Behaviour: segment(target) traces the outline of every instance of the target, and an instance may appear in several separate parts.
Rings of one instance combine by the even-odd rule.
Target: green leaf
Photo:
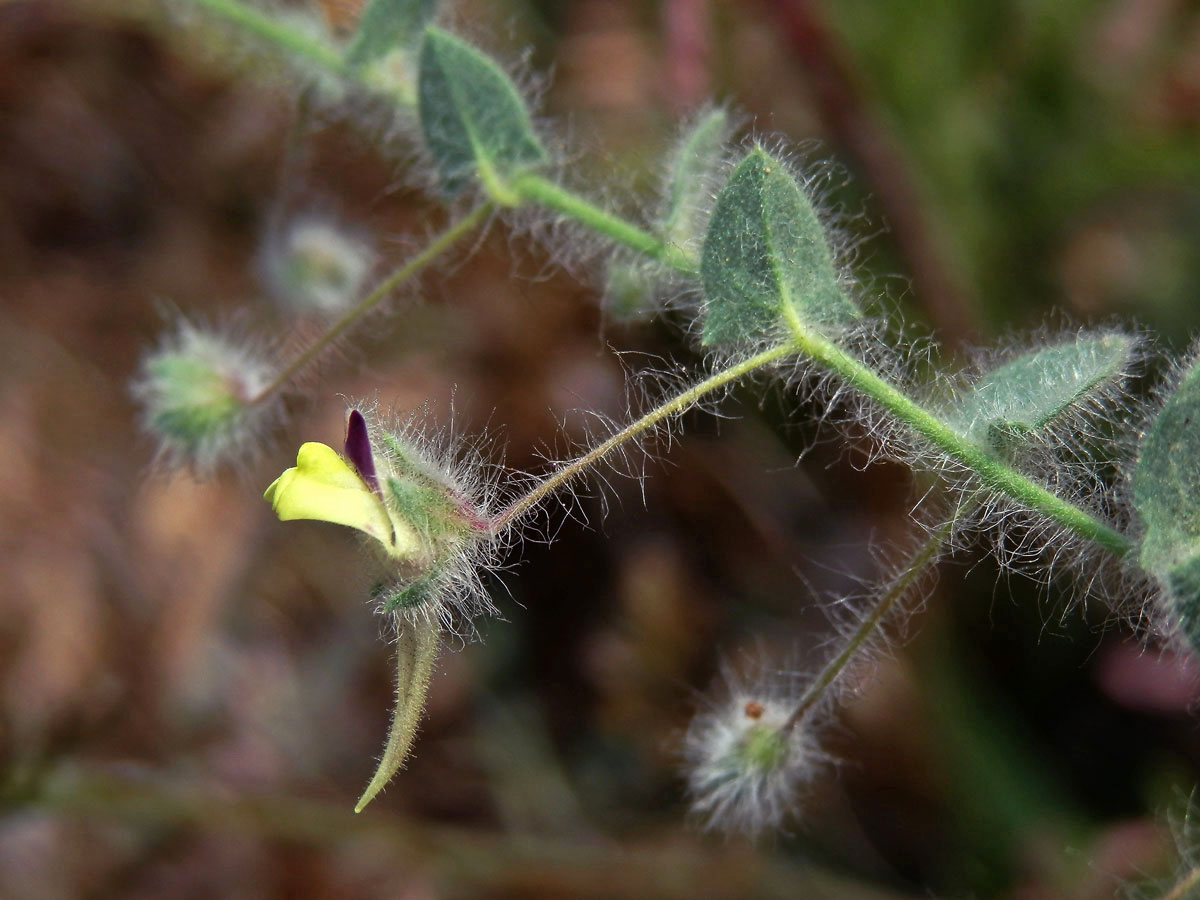
[[[424,30],[434,13],[438,0],[373,0],[366,7],[359,20],[358,26],[348,45],[345,55],[346,63],[353,68],[362,67],[384,56],[395,48],[404,51],[414,51],[424,34]]]
[[[530,114],[518,89],[496,63],[478,49],[443,30],[429,26],[420,56],[418,90],[419,115],[425,142],[436,163],[444,191],[453,197],[477,178],[496,202],[507,205],[519,203],[519,197],[506,183],[514,174],[545,162],[548,155],[533,130]]]
[[[686,132],[678,145],[671,165],[666,208],[659,230],[664,240],[681,246],[701,237],[700,230],[711,206],[711,196],[716,187],[715,181],[722,162],[726,143],[732,131],[728,113],[722,108],[713,108],[702,113]]]
[[[793,329],[802,326],[840,326],[853,321],[861,314],[842,290],[830,247],[814,206],[784,165],[756,147],[737,166],[719,195],[703,246],[701,273],[707,300],[702,338],[705,345],[716,345],[760,340],[785,325]]]
[[[1133,478],[1134,505],[1143,522],[1144,530],[1139,559],[1143,567],[1163,584],[1178,625],[1193,648],[1200,651],[1200,363],[1194,361],[1143,438]]]
[[[409,582],[386,587],[375,596],[380,603],[384,612],[402,612],[423,607],[434,602],[445,586],[446,573],[435,564]]]
[[[1025,443],[1081,401],[1122,375],[1137,342],[1131,337],[1115,333],[1099,335],[1080,335],[1076,340],[1035,350],[984,374],[948,417],[949,424],[961,435],[984,449],[1008,456],[1014,448]]]

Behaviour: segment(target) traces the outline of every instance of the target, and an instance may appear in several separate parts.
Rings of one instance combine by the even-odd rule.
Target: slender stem
[[[295,188],[302,180],[309,165],[310,153],[309,136],[315,104],[315,88],[311,85],[302,90],[295,104],[295,114],[288,129],[278,183],[277,194],[281,201],[275,204],[269,220],[270,233],[278,234],[290,210],[290,199],[296,192]]]
[[[1040,513],[1071,532],[1120,556],[1128,554],[1134,547],[1129,539],[1089,513],[1058,496],[987,453],[961,436],[935,415],[911,399],[867,366],[824,337],[795,322],[791,322],[796,348],[845,380],[849,385],[879,403],[886,411],[974,472],[986,486],[1001,492],[1028,508]]]
[[[260,403],[277,391],[308,365],[335,340],[357,323],[393,290],[432,262],[485,220],[492,210],[491,204],[483,203],[446,229],[419,253],[381,281],[358,303],[335,322],[313,342],[283,367],[271,382],[248,401],[251,405]]]
[[[1184,900],[1185,897],[1191,896],[1189,892],[1200,885],[1200,866],[1197,866],[1186,873],[1181,880],[1174,885],[1167,893],[1162,896],[1161,900]]]
[[[966,441],[936,416],[903,394],[871,369],[822,336],[806,329],[798,319],[789,318],[794,340],[769,349],[703,381],[636,420],[582,456],[555,472],[495,516],[490,523],[490,534],[498,534],[545,498],[631,439],[637,438],[666,418],[679,413],[710,392],[790,354],[801,352],[845,379],[853,387],[880,403],[887,411],[973,471],[987,485],[1088,540],[1121,557],[1131,551],[1133,545],[1124,535]]]
[[[512,186],[522,198],[553,209],[634,250],[661,262],[683,273],[695,276],[698,270],[697,262],[676,246],[663,241],[651,233],[567,190],[535,172],[525,172],[513,178]]]
[[[664,241],[633,223],[598,206],[586,199],[565,189],[534,171],[517,174],[506,187],[516,190],[516,202],[531,201],[553,209],[614,240],[688,275],[697,275],[698,262],[675,245]],[[284,51],[294,53],[326,69],[332,74],[356,79],[369,88],[373,87],[365,70],[347,66],[336,51],[236,0],[192,0],[198,4],[274,44]]]
[[[341,54],[334,48],[310,37],[303,33],[254,8],[234,0],[192,0],[198,5],[287,52],[315,64],[336,74],[344,74],[345,68]]]
[[[498,535],[543,499],[565,485],[628,441],[636,438],[650,430],[667,418],[682,413],[704,396],[753,372],[797,351],[796,345],[788,343],[771,348],[717,373],[679,394],[623,428],[583,455],[554,472],[495,516],[490,523],[490,534]]]
[[[795,316],[787,316],[795,341],[768,352],[774,360],[790,352],[801,351],[841,377],[957,461],[971,469],[989,487],[1042,514],[1068,530],[1122,557],[1134,547],[1130,540],[1090,514],[1040,486],[961,437],[935,415],[919,405],[865,365],[822,336],[808,330]],[[570,192],[534,171],[516,175],[511,184],[521,199],[547,206],[622,244],[691,276],[697,275],[697,262],[676,246]],[[269,397],[399,283],[429,262],[487,214],[488,207],[482,206],[444,234],[424,252],[384,282],[287,367],[251,403]],[[333,71],[361,78],[361,73],[348,72],[334,50],[234,0],[195,0],[193,1],[258,35]],[[563,477],[525,505],[503,513],[492,525],[502,527],[578,471],[567,466],[550,481]],[[623,431],[595,451],[601,455],[656,423],[656,419],[626,435]],[[691,402],[682,395],[683,405],[662,414],[669,415]],[[591,465],[590,454],[576,464]]]
[[[868,615],[860,624],[842,650],[826,664],[802,697],[781,729],[792,729],[819,701],[828,687],[832,684],[904,596],[921,572],[938,557],[944,544],[952,532],[957,516],[933,531],[928,540],[918,548],[899,574],[889,584]]]

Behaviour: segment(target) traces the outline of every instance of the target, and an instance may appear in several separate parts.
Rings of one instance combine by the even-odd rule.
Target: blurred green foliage
[[[1200,324],[1200,304],[1194,303],[1194,286],[1200,273],[1200,245],[1193,239],[1200,210],[1200,86],[1194,81],[1197,17],[1188,4],[1101,3],[1087,0],[974,3],[963,0],[881,3],[870,0],[841,0],[821,6],[837,27],[886,123],[894,127],[951,251],[951,264],[962,269],[993,325],[1040,323],[1046,308],[1074,303],[1074,315],[1129,313],[1178,344]]]

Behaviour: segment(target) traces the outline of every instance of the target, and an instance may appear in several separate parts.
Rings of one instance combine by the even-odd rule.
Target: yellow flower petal
[[[265,491],[264,497],[272,506],[280,520],[311,519],[345,525],[360,530],[377,539],[393,554],[395,549],[393,527],[381,500],[331,447],[317,442],[308,442],[301,446],[297,455],[297,465],[283,472]]]

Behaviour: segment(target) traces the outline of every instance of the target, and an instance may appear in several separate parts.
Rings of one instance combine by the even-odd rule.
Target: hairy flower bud
[[[142,426],[160,441],[160,452],[173,464],[189,464],[200,474],[208,474],[221,461],[245,455],[273,416],[273,406],[255,402],[274,371],[260,353],[223,335],[183,322],[143,359],[131,391],[143,407]]]
[[[357,298],[374,264],[374,255],[365,237],[330,222],[314,217],[305,217],[292,222],[282,234],[267,243],[264,266],[271,291],[288,312],[304,315],[336,315],[348,309]]]

